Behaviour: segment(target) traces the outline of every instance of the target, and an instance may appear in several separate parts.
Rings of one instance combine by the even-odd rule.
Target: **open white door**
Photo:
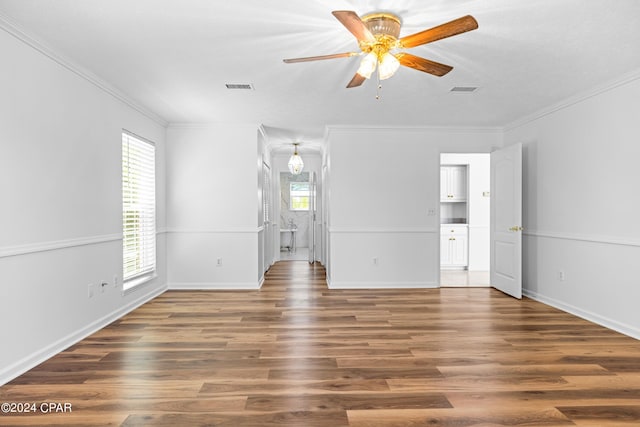
[[[308,260],[312,265],[315,261],[315,251],[316,243],[315,245],[316,235],[316,173],[312,171],[309,174],[309,192],[310,190],[309,199],[309,243]]]
[[[518,299],[522,298],[522,145],[518,143],[491,153],[491,268],[491,285],[495,288]]]
[[[264,272],[266,272],[270,267],[273,261],[273,232],[271,224],[272,209],[271,202],[271,171],[269,166],[263,162],[263,186],[262,190],[263,212],[263,228],[264,232],[263,262]]]

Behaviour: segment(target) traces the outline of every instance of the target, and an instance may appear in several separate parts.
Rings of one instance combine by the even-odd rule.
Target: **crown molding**
[[[128,106],[152,120],[159,125],[166,128],[169,123],[165,119],[134,101],[122,92],[111,85],[96,75],[64,56],[57,52],[52,48],[23,29],[4,14],[0,13],[0,28],[20,41],[67,69]]]
[[[588,90],[580,92],[577,94],[552,105],[525,116],[508,124],[503,128],[505,132],[513,130],[551,114],[580,103],[589,99],[630,83],[636,80],[640,79],[640,70],[634,70],[615,79],[596,86]]]
[[[437,132],[460,133],[496,133],[501,134],[505,131],[503,127],[498,127],[488,126],[484,127],[480,126],[422,126],[400,125],[327,125],[326,127],[325,138],[328,138],[329,134],[334,130],[347,131],[361,131],[365,130],[386,131],[396,131],[400,130],[409,131],[424,131]]]
[[[166,125],[167,130],[215,130],[222,127],[224,128],[247,129],[258,131],[261,131],[262,124],[256,123],[233,123],[211,122],[169,122],[167,126]]]

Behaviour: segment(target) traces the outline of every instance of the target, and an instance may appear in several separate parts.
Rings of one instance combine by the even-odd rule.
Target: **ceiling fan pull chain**
[[[380,99],[380,91],[382,88],[382,84],[381,86],[380,80],[379,67],[378,69],[378,73],[376,73],[377,77],[377,89],[375,99],[378,100]]]

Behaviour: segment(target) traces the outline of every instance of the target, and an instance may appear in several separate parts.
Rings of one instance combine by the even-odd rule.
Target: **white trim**
[[[168,288],[170,290],[258,290],[261,288],[264,278],[260,281],[256,282],[183,282],[169,283]]]
[[[105,243],[122,240],[122,234],[111,234],[107,235],[102,235],[62,240],[19,245],[0,248],[0,258],[14,256],[31,254],[40,252],[56,250],[81,246]]]
[[[240,228],[228,227],[224,228],[204,229],[192,229],[170,228],[170,227],[166,229],[166,233],[175,234],[221,234],[228,233],[235,234],[233,233],[242,234],[252,234],[261,232],[264,228],[262,225],[261,227],[251,228]]]
[[[618,78],[592,88],[565,99],[559,102],[518,119],[508,124],[503,128],[504,132],[510,131],[542,118],[558,111],[562,110],[619,87],[640,79],[640,70],[634,70]]]
[[[401,234],[407,233],[412,234],[427,234],[440,233],[440,228],[427,227],[411,228],[406,227],[386,228],[362,228],[340,227],[331,227],[328,233],[343,234],[374,234],[378,233]]]
[[[228,123],[202,122],[198,123],[184,122],[170,122],[167,126],[168,130],[174,129],[187,130],[191,129],[194,130],[213,130],[221,128],[254,129],[253,130],[259,131],[262,126],[261,124],[243,123],[238,124],[232,123],[226,124]]]
[[[327,278],[327,284],[329,289],[431,289],[440,287],[438,283],[434,282],[363,282],[338,282],[332,281]]]
[[[524,231],[523,234],[528,237],[549,238],[554,239],[570,240],[604,244],[640,247],[640,240],[636,239],[627,239],[610,236],[601,236],[577,234],[552,232],[538,231],[534,230],[532,231]]]
[[[589,321],[600,325],[636,339],[640,340],[640,329],[619,322],[579,308],[574,306],[546,296],[538,293],[534,291],[522,288],[523,295],[537,301],[577,316]]]
[[[5,384],[43,362],[103,328],[149,301],[164,293],[167,289],[166,284],[146,294],[124,306],[108,314],[86,326],[64,337],[43,349],[36,352],[1,370],[0,371],[0,386]]]
[[[166,129],[168,123],[165,119],[143,106],[139,104],[119,90],[96,75],[60,54],[40,40],[28,33],[4,14],[0,13],[0,29],[2,29],[19,40],[42,54],[95,86],[130,107],[152,120]]]
[[[122,291],[122,295],[126,296],[136,291],[145,285],[158,278],[157,272],[155,270],[150,273],[127,280],[123,281]]]
[[[418,131],[430,131],[454,133],[501,133],[504,131],[503,127],[497,126],[471,126],[467,127],[463,126],[417,126],[395,125],[361,125],[326,125],[326,136],[328,137],[332,130],[361,132],[362,131],[392,131],[394,132],[399,130]]]

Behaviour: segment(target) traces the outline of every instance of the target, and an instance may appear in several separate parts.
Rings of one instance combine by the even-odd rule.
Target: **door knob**
[[[518,232],[516,231],[521,231],[524,229],[520,226],[514,226],[509,228],[509,231]]]

